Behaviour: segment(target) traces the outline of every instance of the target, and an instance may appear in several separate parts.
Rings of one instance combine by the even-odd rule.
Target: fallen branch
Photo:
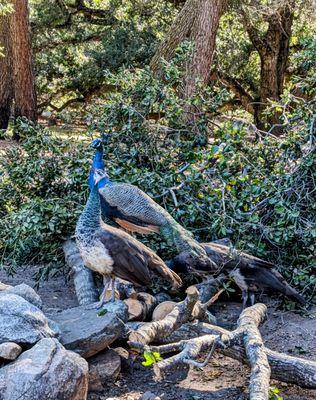
[[[93,273],[90,269],[86,268],[81,257],[78,249],[74,240],[67,240],[63,245],[64,252],[66,261],[70,268],[74,274],[74,282],[75,290],[79,305],[84,305],[93,303],[98,301],[98,292],[94,282]]]
[[[237,328],[231,332],[219,327],[202,323],[182,326],[178,333],[182,330],[190,335],[199,333],[200,336],[172,343],[156,346],[150,346],[146,343],[133,343],[134,348],[145,349],[162,354],[176,352],[178,353],[154,365],[154,372],[159,378],[170,369],[180,365],[191,365],[201,367],[206,365],[216,350],[230,357],[249,364],[251,368],[250,386],[250,400],[267,400],[269,396],[269,388],[270,374],[272,378],[310,388],[316,388],[316,362],[289,356],[267,349],[263,344],[258,327],[265,317],[266,313],[266,306],[262,304],[257,304],[243,311],[239,319]],[[196,360],[202,353],[208,351],[206,359],[202,363]]]
[[[314,361],[292,356],[282,353],[277,352],[265,347],[265,350],[271,370],[271,378],[284,382],[298,385],[302,387],[316,389],[316,362]],[[200,322],[196,324],[190,324],[184,325],[180,330],[176,332],[177,336],[182,335],[199,335],[229,335],[231,332],[223,328],[205,323]],[[238,345],[219,350],[222,354],[246,364],[250,364],[244,348]],[[185,334],[181,333],[182,328],[186,332]]]
[[[271,371],[263,343],[261,335],[258,329],[259,325],[265,317],[267,309],[264,304],[257,304],[256,306],[245,309],[240,316],[238,322],[238,330],[243,331],[243,341],[245,348],[247,357],[249,361],[251,368],[250,384],[249,387],[250,400],[268,400],[269,396],[269,386]]]

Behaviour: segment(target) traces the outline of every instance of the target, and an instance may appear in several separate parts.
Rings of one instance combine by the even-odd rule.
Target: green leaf
[[[106,315],[108,311],[105,309],[100,310],[97,314],[97,315],[101,317],[102,316]]]
[[[161,353],[157,352],[144,351],[143,356],[145,360],[142,363],[143,366],[148,367],[158,362],[158,361],[162,361],[163,359],[160,354]]]

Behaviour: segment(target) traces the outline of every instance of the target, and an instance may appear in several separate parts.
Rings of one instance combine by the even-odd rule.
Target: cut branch
[[[136,331],[131,332],[129,336],[129,342],[132,347],[134,343],[140,343],[143,345],[156,341],[168,336],[186,322],[190,320],[194,307],[197,302],[198,298],[198,292],[195,287],[191,287],[187,289],[187,296],[185,300],[177,304],[173,310],[163,320],[157,321],[152,322],[142,326]]]
[[[78,249],[74,240],[67,240],[63,246],[66,261],[74,274],[74,280],[75,290],[79,304],[82,305],[90,304],[96,302],[98,299],[98,292],[95,286],[93,275],[93,273],[90,269],[86,268],[81,257]]]
[[[250,399],[267,400],[269,396],[269,385],[270,375],[275,379],[297,384],[304,387],[316,388],[316,362],[289,356],[275,352],[266,348],[263,344],[261,336],[258,330],[258,325],[265,319],[266,306],[262,304],[257,304],[244,310],[239,319],[237,329],[231,332],[219,327],[206,324],[188,324],[191,328],[183,331],[191,335],[197,331],[202,336],[158,346],[149,346],[143,343],[132,343],[135,348],[158,352],[162,354],[173,352],[179,353],[154,365],[155,374],[159,377],[175,365],[183,365],[188,364],[200,367],[206,365],[216,349],[230,357],[251,365],[250,390]],[[202,363],[195,360],[205,351],[209,352],[206,358]]]

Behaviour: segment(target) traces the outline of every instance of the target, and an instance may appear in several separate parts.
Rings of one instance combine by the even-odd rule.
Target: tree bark
[[[36,96],[31,43],[31,38],[29,22],[29,13],[27,0],[12,0],[14,11],[11,16],[10,21],[10,26],[12,41],[13,71],[14,95],[15,102],[14,115],[15,118],[22,116],[26,117],[31,121],[35,122],[37,118]],[[15,139],[19,139],[18,134],[16,131],[15,135]]]
[[[258,95],[253,108],[255,124],[261,131],[273,127],[272,133],[277,135],[282,133],[280,116],[277,112],[273,112],[271,116],[265,117],[264,113],[270,101],[279,101],[283,91],[285,73],[288,61],[289,51],[289,47],[295,2],[292,0],[282,2],[280,6],[267,18],[268,28],[263,38],[252,23],[246,11],[242,9],[243,24],[251,41],[259,54],[261,67],[260,72],[260,86]]]
[[[151,61],[150,66],[152,70],[158,77],[161,73],[161,66],[162,68],[161,60],[162,58],[168,61],[174,56],[175,50],[182,41],[189,37],[189,33],[196,15],[199,6],[200,0],[187,0],[172,24],[169,31],[162,42],[158,47],[156,52]]]
[[[185,90],[185,97],[189,98],[196,93],[198,83],[205,85],[209,81],[216,41],[216,36],[220,19],[226,7],[226,0],[201,0],[199,3],[198,11],[193,23],[191,31],[190,38],[194,44],[193,54],[188,66],[187,71]]]
[[[0,54],[0,130],[6,130],[8,126],[13,97],[12,76],[12,57],[10,40],[9,29],[9,21],[10,15],[0,16],[0,47],[2,47],[2,51],[3,55]]]

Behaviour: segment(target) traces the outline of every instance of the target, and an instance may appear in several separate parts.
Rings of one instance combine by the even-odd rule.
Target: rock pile
[[[41,310],[42,304],[40,297],[32,288],[24,284],[13,287],[0,283],[0,400],[46,400],[50,399],[73,400],[85,400],[89,390],[96,391],[103,390],[105,382],[113,382],[118,377],[121,367],[121,356],[113,350],[107,350],[108,346],[118,338],[123,335],[124,325],[128,317],[127,305],[120,301],[105,307],[102,313],[98,313],[96,309],[89,309],[83,305],[53,314],[47,315]]]

